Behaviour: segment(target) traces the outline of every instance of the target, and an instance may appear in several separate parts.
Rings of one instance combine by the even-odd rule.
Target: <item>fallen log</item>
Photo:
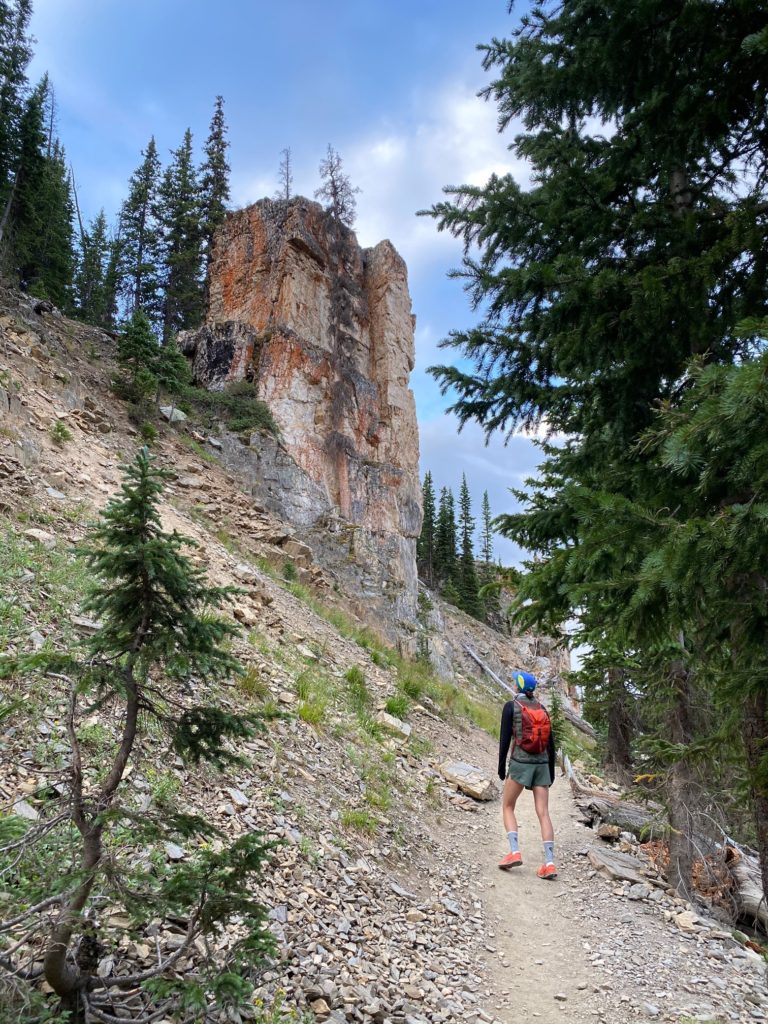
[[[759,860],[742,848],[727,844],[724,855],[725,863],[733,880],[740,919],[756,928],[759,927],[764,933],[768,933],[768,905],[763,891]]]
[[[582,812],[592,820],[592,827],[605,823],[618,827],[620,831],[627,832],[644,841],[654,836],[663,835],[666,829],[666,823],[658,811],[654,813],[643,807],[617,799],[615,800],[592,796],[586,799],[576,799],[577,804]]]

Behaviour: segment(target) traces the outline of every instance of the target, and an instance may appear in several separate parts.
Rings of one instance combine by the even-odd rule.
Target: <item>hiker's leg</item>
[[[524,790],[524,786],[520,784],[508,777],[505,781],[502,794],[502,811],[505,830],[508,834],[511,832],[517,833],[518,829],[517,820],[515,814],[516,803],[520,795]]]
[[[549,788],[546,786],[534,786],[533,791],[535,810],[540,824],[542,840],[545,842],[552,842],[554,839],[554,831],[549,813],[548,800]]]

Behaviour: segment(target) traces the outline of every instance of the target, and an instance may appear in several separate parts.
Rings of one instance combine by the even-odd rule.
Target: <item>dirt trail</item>
[[[586,855],[587,849],[602,842],[581,821],[566,780],[559,775],[550,793],[559,878],[546,883],[535,875],[543,854],[531,793],[524,793],[517,807],[523,866],[504,873],[496,867],[507,849],[498,799],[481,806],[474,814],[453,815],[443,825],[442,843],[475,872],[476,910],[487,923],[483,955],[487,988],[483,1004],[486,1014],[506,1024],[535,1020],[544,1024],[627,1024],[639,1021],[722,1024],[768,1020],[768,993],[764,961],[731,939],[729,928],[714,921],[705,913],[691,932],[677,927],[672,918],[684,908],[670,899],[633,898],[626,887],[594,871]],[[444,743],[447,752],[471,761],[495,777],[496,747],[489,738],[475,735],[473,749],[458,750],[453,743]]]
[[[584,944],[592,935],[573,903],[572,896],[577,883],[571,867],[585,843],[584,828],[574,821],[575,809],[565,782],[561,778],[551,791],[551,811],[556,830],[556,859],[559,871],[558,881],[544,882],[535,875],[543,854],[531,793],[524,793],[517,807],[523,866],[503,873],[497,869],[497,862],[508,850],[498,807],[487,809],[488,833],[480,842],[482,872],[488,875],[497,872],[485,891],[485,909],[495,928],[495,936],[489,936],[489,946],[496,946],[497,956],[487,959],[496,990],[509,995],[495,1010],[502,1020],[510,1023],[535,1018],[545,1023],[567,1020],[573,1024],[595,1020],[606,1005],[605,994],[586,959]],[[618,1015],[614,1004],[610,1017],[615,1024],[631,1018]]]

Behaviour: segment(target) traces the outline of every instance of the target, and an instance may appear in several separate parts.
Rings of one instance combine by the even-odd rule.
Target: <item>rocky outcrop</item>
[[[253,496],[294,523],[325,532],[332,520],[334,572],[349,567],[345,577],[367,612],[388,627],[403,619],[414,621],[416,604],[415,544],[421,521],[417,428],[414,399],[407,382],[414,363],[413,321],[405,264],[388,240],[363,251],[352,233],[315,203],[298,197],[290,202],[265,200],[229,216],[216,235],[209,277],[209,314],[204,327],[182,338],[183,349],[191,359],[196,381],[216,391],[241,380],[253,380],[258,397],[268,405],[279,427],[279,442],[255,436],[248,451],[228,450],[230,465],[246,478]]]

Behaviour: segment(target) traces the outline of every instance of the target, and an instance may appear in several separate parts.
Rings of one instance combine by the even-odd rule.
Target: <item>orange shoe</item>
[[[553,880],[557,878],[557,871],[556,866],[551,862],[540,867],[537,872],[538,877],[547,880]]]
[[[500,861],[498,865],[500,869],[507,870],[513,867],[520,866],[523,864],[521,852],[510,852]]]

